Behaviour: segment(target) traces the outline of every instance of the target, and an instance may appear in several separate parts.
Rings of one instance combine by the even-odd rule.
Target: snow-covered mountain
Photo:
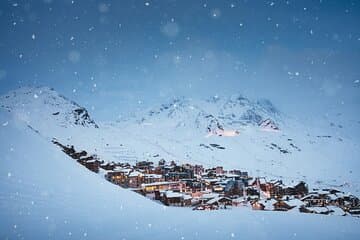
[[[271,121],[274,126],[276,126],[275,120],[280,123],[280,113],[272,104],[269,100],[263,100],[254,102],[241,95],[234,95],[227,98],[222,98],[215,96],[203,101],[200,100],[196,101],[184,97],[180,98],[176,98],[156,108],[149,110],[147,114],[142,114],[141,116],[137,116],[138,120],[137,123],[146,123],[171,119],[173,127],[178,128],[183,127],[192,129],[203,133],[207,133],[219,135],[223,135],[226,129],[239,129],[245,126],[262,126],[263,121]]]
[[[0,238],[40,238],[49,237],[62,239],[68,237],[95,239],[99,237],[137,239],[155,235],[160,239],[174,238],[185,239],[218,239],[243,237],[261,239],[266,239],[275,229],[279,239],[288,239],[295,235],[304,239],[313,236],[313,232],[320,232],[325,239],[344,237],[355,239],[358,234],[356,218],[345,218],[340,221],[335,217],[320,219],[316,216],[260,212],[250,212],[241,208],[232,211],[201,213],[182,208],[165,208],[136,194],[104,181],[101,174],[91,173],[59,151],[58,147],[50,142],[54,138],[65,145],[74,145],[76,149],[85,150],[90,154],[95,154],[103,161],[135,162],[141,160],[157,161],[162,158],[182,162],[199,163],[210,167],[221,165],[228,169],[236,168],[248,171],[250,175],[281,178],[285,182],[305,180],[312,186],[332,186],[356,194],[359,190],[359,175],[355,172],[359,167],[359,148],[357,142],[342,136],[340,131],[332,132],[327,129],[307,127],[277,110],[269,101],[252,101],[240,95],[227,98],[216,97],[205,100],[179,98],[119,122],[95,123],[86,109],[62,96],[50,88],[21,88],[0,97],[0,151],[3,157],[0,166]],[[282,228],[290,219],[295,223],[293,228]],[[299,224],[309,231],[298,231]],[[347,227],[346,236],[342,232]],[[188,221],[184,219],[192,219],[195,223]],[[228,224],[217,224],[224,221]],[[248,231],[255,226],[256,230]]]
[[[0,105],[3,110],[10,112],[14,122],[24,123],[32,130],[49,141],[55,138],[63,144],[73,145],[78,149],[86,150],[89,154],[95,154],[104,161],[127,162],[132,163],[142,160],[158,161],[163,158],[168,161],[173,160],[178,162],[203,164],[208,167],[221,165],[228,169],[233,168],[246,170],[253,176],[263,176],[280,178],[286,182],[304,180],[310,183],[336,186],[354,192],[359,191],[360,179],[356,171],[360,166],[358,159],[360,152],[358,142],[338,130],[334,131],[332,127],[313,127],[300,122],[280,111],[268,100],[251,100],[239,94],[228,97],[215,96],[204,100],[198,99],[180,98],[172,99],[148,110],[117,122],[95,123],[86,109],[62,96],[52,89],[45,87],[41,88],[21,88],[0,97]]]
[[[271,236],[280,239],[290,239],[295,236],[299,239],[310,239],[317,235],[323,239],[358,239],[358,219],[350,217],[322,216],[307,214],[295,214],[279,212],[253,211],[246,208],[235,208],[231,211],[193,211],[187,208],[165,207],[147,199],[133,192],[111,184],[73,161],[50,142],[42,138],[23,123],[15,121],[11,113],[0,109],[0,150],[1,154],[0,169],[0,239],[103,239],[226,239],[267,239]],[[289,220],[293,223],[288,225]]]
[[[62,127],[82,126],[87,127],[98,128],[98,125],[91,118],[87,110],[76,103],[59,94],[53,89],[46,87],[31,88],[29,87],[23,87],[8,93],[0,97],[1,108],[3,108],[17,116],[21,120],[27,123],[31,126],[35,128]],[[45,126],[41,125],[45,124]]]

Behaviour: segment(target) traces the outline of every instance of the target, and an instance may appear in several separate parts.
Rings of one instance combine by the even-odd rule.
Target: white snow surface
[[[101,160],[108,161],[135,163],[137,161],[148,160],[156,162],[163,158],[168,161],[174,160],[180,163],[202,164],[206,167],[222,166],[226,169],[238,169],[247,171],[253,176],[264,176],[268,179],[281,179],[289,185],[304,180],[314,187],[334,187],[357,195],[360,190],[360,176],[356,170],[360,168],[360,150],[357,124],[352,120],[344,119],[344,116],[324,119],[312,125],[301,121],[278,110],[267,100],[252,101],[239,94],[228,97],[213,97],[205,100],[197,99],[177,98],[146,111],[134,114],[135,116],[116,122],[93,122],[90,116],[80,121],[83,125],[74,123],[77,119],[73,113],[74,109],[83,108],[79,105],[60,95],[56,91],[46,87],[37,88],[23,87],[0,97],[0,106],[11,113],[15,122],[23,123],[49,141],[56,137],[62,144],[74,145],[77,150],[85,150],[91,154],[97,154]],[[265,131],[258,125],[260,120],[271,119],[279,127],[280,131]],[[218,124],[226,131],[238,131],[238,135],[228,137],[208,134],[208,127],[213,131],[219,131]],[[210,146],[216,143],[220,148]],[[282,149],[289,153],[281,153]]]
[[[30,129],[22,122],[17,121],[12,114],[0,110],[0,122],[8,122],[7,126],[1,126],[0,135],[0,150],[1,154],[0,169],[0,239],[161,239],[343,239],[359,239],[359,219],[351,217],[323,216],[309,214],[293,213],[252,211],[247,208],[235,208],[231,210],[217,211],[193,211],[188,208],[178,208],[164,207],[137,194],[109,183],[97,174],[92,173],[68,157],[46,139],[40,136]]]

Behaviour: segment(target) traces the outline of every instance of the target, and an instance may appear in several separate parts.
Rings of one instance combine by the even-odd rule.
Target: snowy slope
[[[66,127],[81,126],[94,128],[98,128],[97,124],[90,117],[86,109],[80,106],[76,103],[59,94],[51,88],[45,87],[32,88],[28,87],[22,87],[6,94],[0,97],[1,107],[14,114],[20,119],[36,129],[46,131],[50,127],[54,128],[59,127],[68,128]]]
[[[310,125],[278,111],[268,100],[252,101],[240,95],[236,95],[228,97],[214,97],[204,101],[196,99],[183,99],[174,101],[144,113],[134,119],[127,119],[115,126],[133,137],[129,143],[134,148],[138,148],[148,152],[148,156],[158,155],[167,159],[173,159],[184,162],[192,162],[201,163],[208,166],[222,165],[228,168],[238,168],[247,170],[253,175],[281,178],[286,181],[301,180],[316,184],[327,184],[356,192],[360,190],[360,178],[356,171],[360,166],[358,159],[360,148],[358,139],[320,120],[320,125]],[[215,128],[213,122],[214,118],[216,121]],[[203,116],[212,116],[209,119]]]
[[[18,122],[11,113],[0,110],[0,122],[5,124],[0,125],[0,150],[1,154],[0,169],[0,239],[7,239],[156,239],[273,239],[310,239],[314,238],[323,239],[357,239],[359,235],[359,221],[355,218],[322,216],[296,213],[266,212],[258,212],[241,208],[225,211],[199,212],[184,208],[167,208],[146,199],[130,191],[122,189],[103,180],[99,175],[91,173],[58,150],[58,148],[26,126],[24,122]]]
[[[314,186],[332,186],[357,194],[360,189],[360,177],[356,171],[360,166],[358,159],[360,152],[359,142],[351,135],[328,124],[311,125],[297,120],[281,112],[268,100],[250,100],[240,94],[227,97],[216,96],[205,100],[198,99],[176,98],[144,112],[140,112],[133,117],[119,122],[95,123],[84,108],[68,100],[49,88],[22,88],[0,97],[0,105],[12,115],[14,120],[23,123],[49,141],[54,138],[65,144],[73,145],[78,149],[85,150],[92,154],[96,154],[104,161],[134,162],[147,159],[156,162],[162,158],[185,163],[199,163],[211,168],[220,164],[227,169],[234,168],[248,171],[253,176],[265,176],[269,178],[280,178],[287,182],[304,180]],[[84,109],[82,117],[74,115],[74,109]],[[77,119],[81,119],[81,125]]]

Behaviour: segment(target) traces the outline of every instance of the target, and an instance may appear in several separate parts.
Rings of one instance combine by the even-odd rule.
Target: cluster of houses
[[[132,165],[125,163],[108,163],[100,160],[94,155],[88,156],[87,151],[76,152],[73,146],[65,146],[54,140],[53,143],[61,147],[64,152],[92,171],[98,173],[104,173],[105,179],[112,183],[132,190],[144,196],[167,206],[191,207],[195,210],[205,210],[228,209],[233,207],[248,206],[255,210],[290,211],[299,211],[305,213],[327,214],[360,216],[360,203],[358,197],[332,189],[316,189],[310,192],[305,182],[300,182],[291,186],[286,185],[280,180],[268,180],[263,177],[250,177],[246,171],[236,170],[224,170],[221,165],[214,168],[205,168],[201,165],[182,164],[178,165],[174,161],[168,162],[162,159],[156,164],[149,161],[142,161]]]

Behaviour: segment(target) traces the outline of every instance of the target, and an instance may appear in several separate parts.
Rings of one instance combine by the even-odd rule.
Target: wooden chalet
[[[165,191],[162,195],[161,201],[166,205],[169,206],[177,206],[181,207],[186,206],[191,206],[191,200],[193,198],[189,195],[177,192],[169,191]]]
[[[295,206],[290,206],[287,202],[280,200],[278,201],[277,202],[273,204],[274,208],[273,210],[276,211],[287,211],[293,208]]]

